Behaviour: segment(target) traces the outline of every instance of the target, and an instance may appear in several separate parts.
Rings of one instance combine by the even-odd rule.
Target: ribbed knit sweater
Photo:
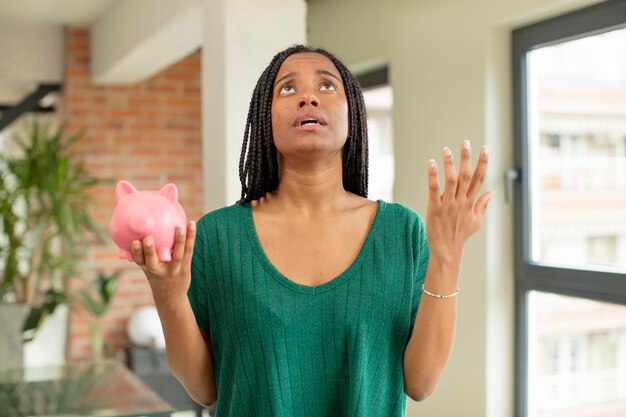
[[[192,280],[188,294],[198,325],[210,333],[218,395],[217,417],[400,417],[405,415],[407,397],[404,393],[403,355],[412,331],[428,264],[429,253],[424,222],[418,214],[403,205],[379,200],[377,212],[360,251],[349,268],[332,280],[316,287],[302,285],[290,280],[274,267],[264,252],[255,229],[250,204],[229,206],[206,214],[197,224],[197,234],[192,264]]]

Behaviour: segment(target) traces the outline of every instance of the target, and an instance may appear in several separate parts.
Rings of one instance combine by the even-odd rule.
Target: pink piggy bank
[[[130,182],[122,180],[117,183],[116,190],[117,205],[114,211],[110,223],[110,233],[116,245],[120,248],[119,255],[121,259],[132,260],[131,247],[132,240],[140,240],[147,236],[152,236],[158,257],[163,262],[170,262],[175,238],[175,227],[187,227],[187,218],[182,207],[178,202],[178,189],[172,182],[164,186],[158,191],[138,191]]]

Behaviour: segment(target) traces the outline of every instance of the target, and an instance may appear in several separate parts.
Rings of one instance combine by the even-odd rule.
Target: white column
[[[205,207],[207,211],[232,204],[240,198],[239,161],[249,102],[256,82],[264,69],[276,53],[292,44],[306,42],[306,5],[304,0],[266,0],[262,2],[250,0],[205,0],[204,15],[204,34],[202,68],[203,98],[203,170],[205,189]]]

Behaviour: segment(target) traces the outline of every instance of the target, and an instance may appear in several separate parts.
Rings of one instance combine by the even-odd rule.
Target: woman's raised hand
[[[143,270],[151,286],[154,297],[163,296],[171,297],[186,296],[190,284],[191,276],[190,271],[196,232],[196,224],[190,221],[186,228],[182,227],[176,228],[176,235],[171,262],[161,262],[158,257],[152,237],[148,236],[141,241],[137,240],[132,242],[132,253],[133,259]]]
[[[443,157],[445,176],[445,190],[441,193],[437,172],[437,165],[435,160],[430,159],[428,169],[429,198],[426,223],[427,233],[431,254],[441,257],[446,260],[460,259],[464,245],[468,238],[481,227],[488,203],[494,194],[493,190],[485,193],[476,199],[484,179],[488,164],[488,147],[483,147],[479,155],[479,162],[472,173],[471,150],[470,142],[466,140],[462,144],[460,165],[458,175],[455,169],[452,152],[446,146],[443,151]]]

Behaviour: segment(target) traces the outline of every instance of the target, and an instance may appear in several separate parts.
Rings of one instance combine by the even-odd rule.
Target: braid
[[[367,198],[368,186],[368,141],[365,105],[361,88],[355,78],[340,60],[325,49],[308,47],[303,45],[295,45],[276,54],[257,82],[250,102],[239,166],[239,176],[242,186],[240,204],[244,204],[262,197],[268,192],[274,191],[278,186],[278,161],[272,133],[271,111],[273,83],[284,60],[292,54],[306,52],[322,54],[331,60],[341,75],[344,84],[349,110],[349,120],[348,135],[343,149],[342,170],[344,190]]]
[[[244,139],[241,152],[239,166],[239,175],[240,181],[242,185],[241,198],[243,199],[249,190],[247,184],[246,177],[249,171],[249,164],[245,159],[246,153],[248,149],[250,128],[251,124],[251,114],[249,113],[247,117],[245,130],[244,135]]]

